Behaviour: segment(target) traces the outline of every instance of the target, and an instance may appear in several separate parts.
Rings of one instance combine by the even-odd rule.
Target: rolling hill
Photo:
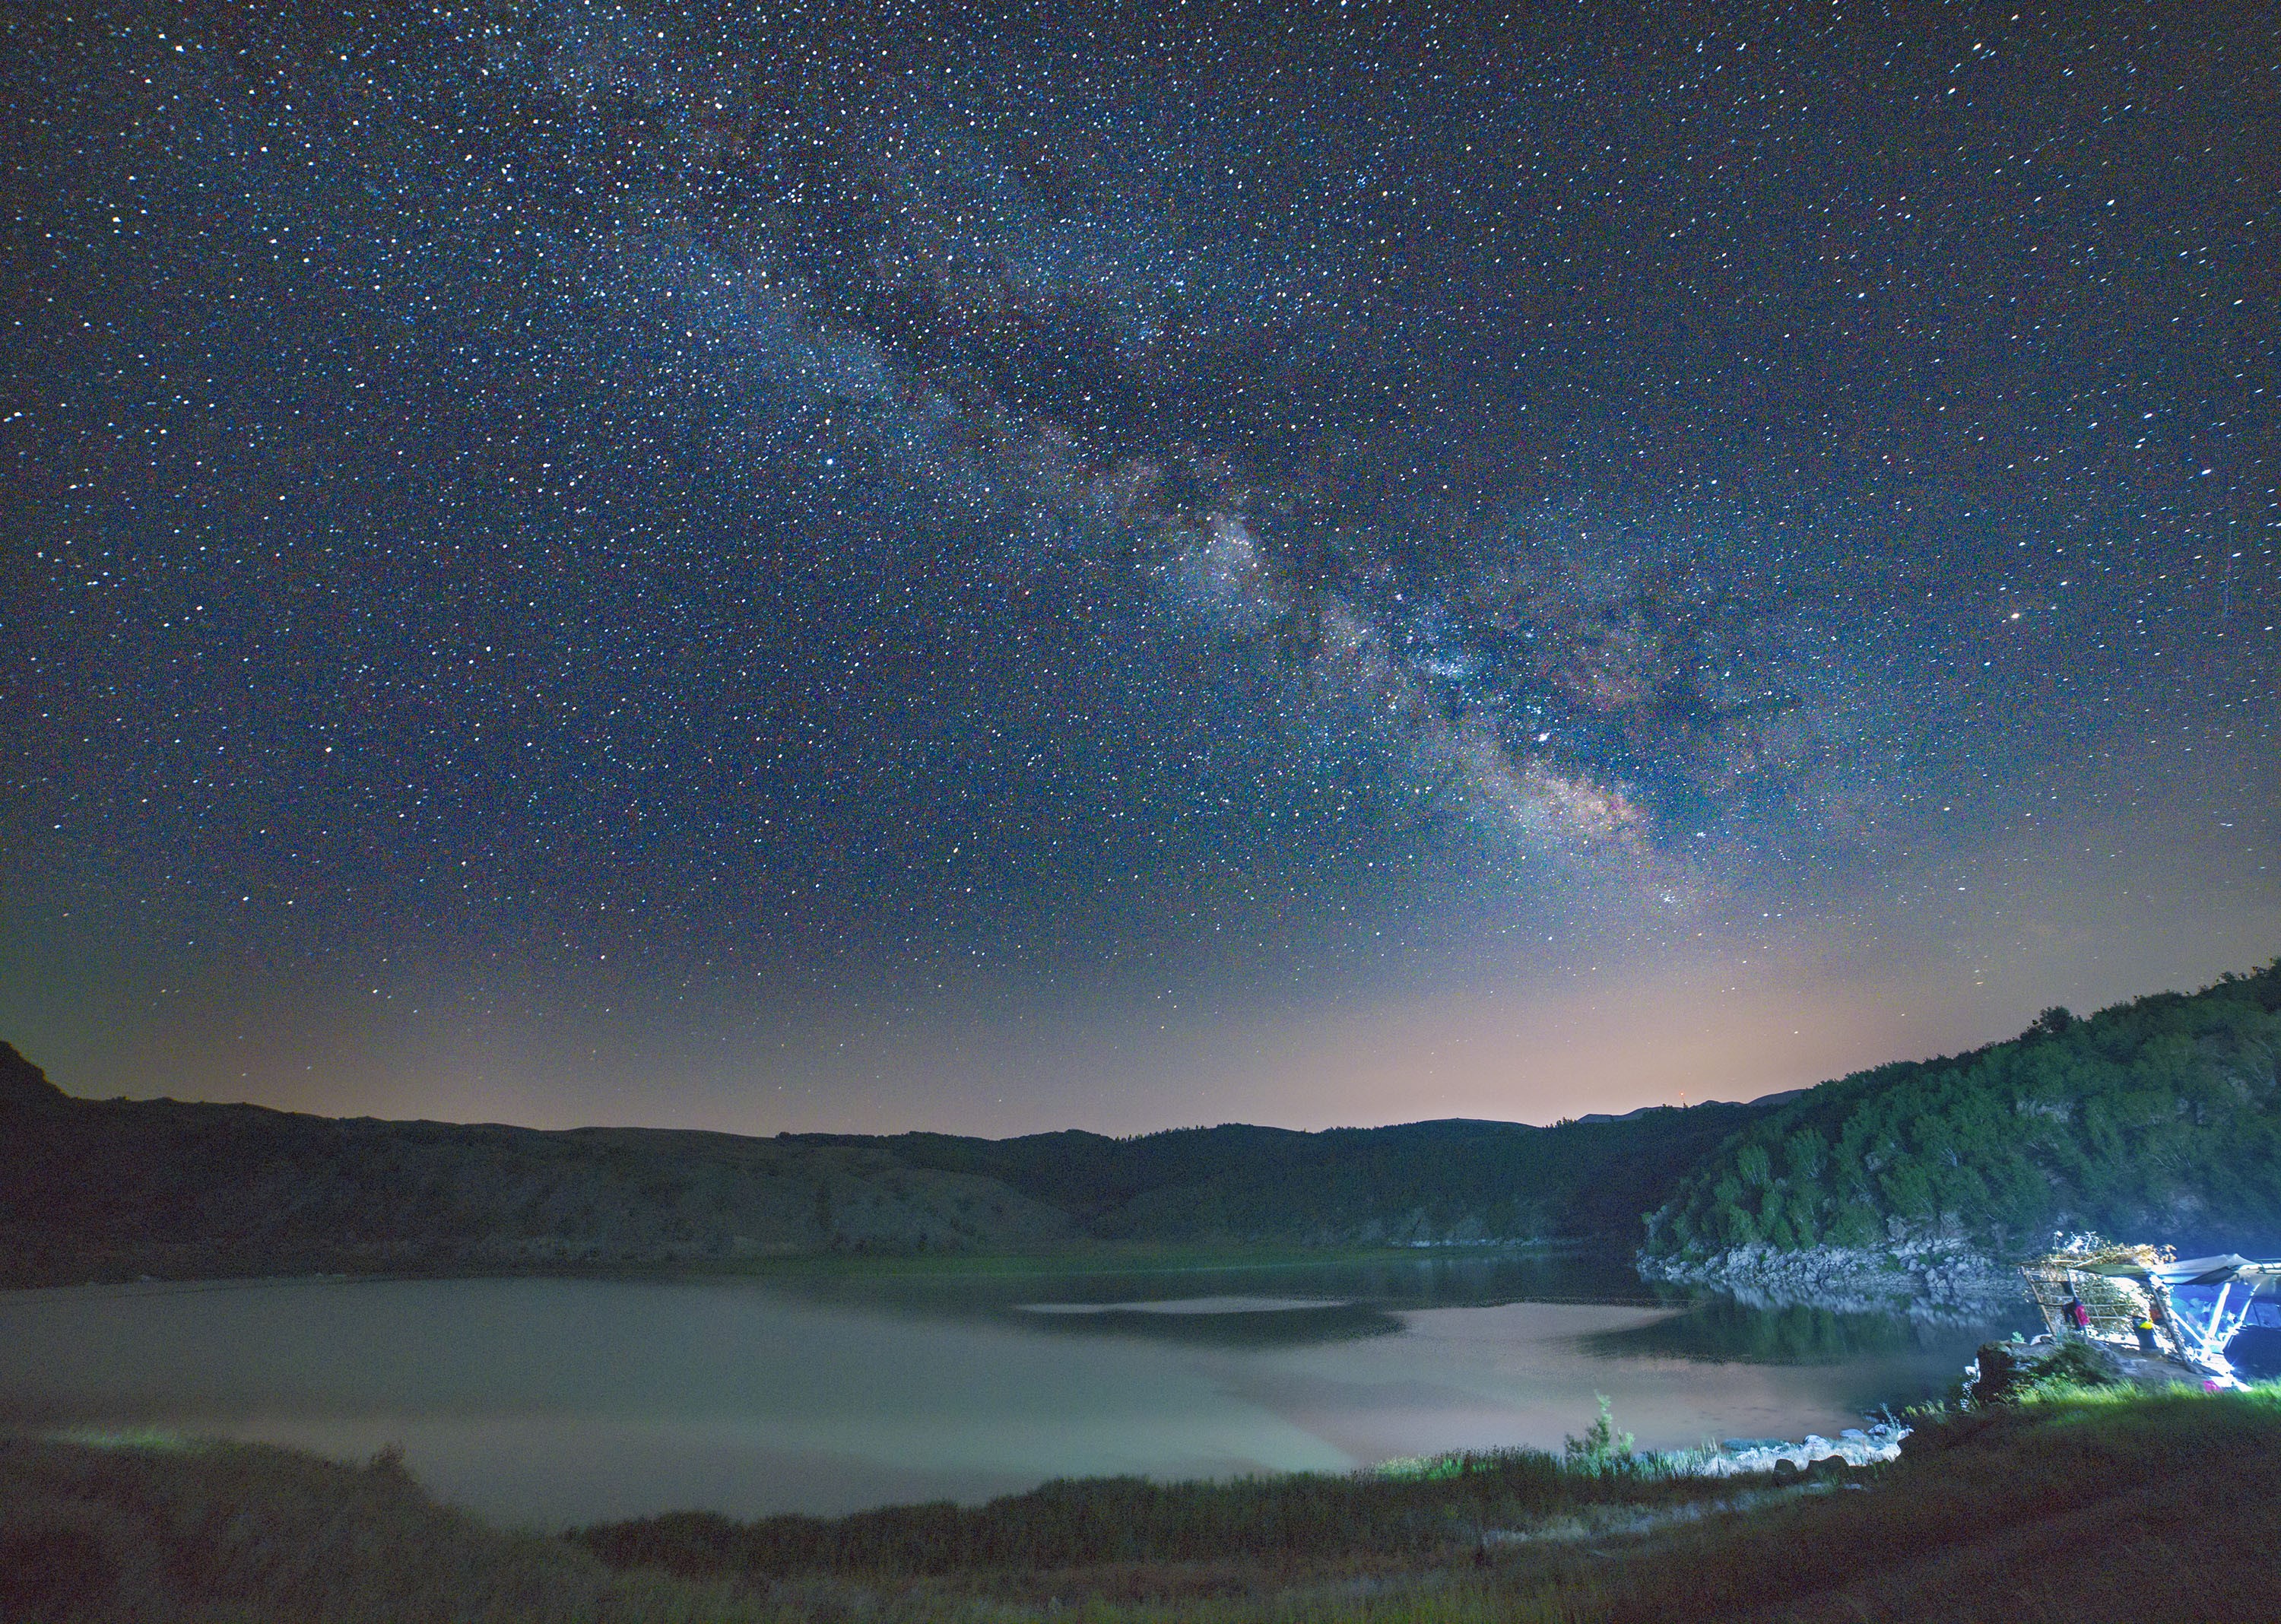
[[[1316,1245],[1630,1238],[1640,1211],[1760,1108],[1715,1104],[1550,1127],[1455,1120],[1312,1133],[1241,1125],[1181,1130],[1124,1140],[1074,1132],[994,1141],[936,1134],[741,1136],[623,1127],[547,1132],[512,1126],[329,1118],[244,1105],[84,1100],[65,1094],[12,1048],[0,1048],[0,1279],[14,1283],[315,1270],[532,1268],[840,1252],[1003,1251],[1107,1242]]]
[[[0,1050],[0,1282],[325,1270],[519,1270],[842,1252],[1018,1251],[1108,1243],[1307,1247],[1586,1241],[1638,1247],[1651,1272],[1816,1289],[1844,1275],[1969,1265],[2009,1291],[1988,1262],[2036,1249],[2057,1228],[2094,1228],[2205,1249],[2281,1244],[2281,963],[2186,994],[2145,997],[2083,1019],[2051,1009],[2020,1038],[1949,1058],[1890,1065],[1746,1104],[1664,1108],[1544,1126],[1459,1119],[1311,1133],[1232,1124],[1120,1139],[1073,1131],[993,1141],[943,1134],[745,1136],[628,1127],[550,1132],[502,1125],[325,1118],[247,1106],[66,1096],[11,1047]]]

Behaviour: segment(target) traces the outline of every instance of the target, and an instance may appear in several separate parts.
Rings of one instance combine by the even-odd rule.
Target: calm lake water
[[[351,1460],[398,1442],[417,1477],[438,1496],[506,1522],[546,1527],[677,1508],[828,1512],[924,1498],[981,1499],[1059,1476],[1132,1473],[1169,1478],[1295,1469],[1346,1470],[1396,1456],[1523,1444],[1553,1448],[1589,1422],[1602,1393],[1643,1447],[1676,1447],[1713,1437],[1833,1435],[1882,1403],[1906,1403],[1952,1380],[1983,1335],[2026,1322],[1929,1330],[1896,1319],[1658,1296],[1620,1264],[1478,1256],[1357,1264],[1022,1276],[928,1273],[794,1280],[287,1281],[0,1292],[0,1421],[43,1427],[139,1426],[282,1443]]]

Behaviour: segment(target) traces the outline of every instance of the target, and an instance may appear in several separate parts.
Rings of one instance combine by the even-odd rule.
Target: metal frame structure
[[[2250,1319],[2258,1299],[2281,1297],[2281,1263],[2259,1262],[2231,1254],[2174,1261],[2146,1247],[2115,1248],[2078,1252],[2059,1251],[2022,1265],[2022,1273],[2054,1339],[2086,1338],[2119,1349],[2138,1352],[2138,1327],[2143,1319],[2153,1320],[2160,1355],[2220,1387],[2240,1385],[2225,1349]],[[2215,1288],[2208,1306],[2177,1297],[2186,1288]],[[2079,1303],[2088,1324],[2075,1325],[2071,1311]]]

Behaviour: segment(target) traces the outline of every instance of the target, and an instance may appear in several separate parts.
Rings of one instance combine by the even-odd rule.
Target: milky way
[[[154,1045],[237,1044],[286,1004],[300,1035],[356,1027],[376,999],[494,1034],[592,1017],[769,1034],[735,1049],[757,1089],[863,1009],[890,1026],[939,1008],[1259,1010],[1352,994],[1655,976],[1680,953],[1831,963],[1907,984],[1971,1036],[1976,985],[2025,997],[2222,969],[2275,929],[2273,267],[2276,24],[2252,17],[1772,8],[1700,22],[1609,6],[1505,20],[1408,8],[776,9],[509,3],[360,12],[46,8],[6,24],[12,182],[7,383],[10,1001],[16,1032],[151,1087]]]

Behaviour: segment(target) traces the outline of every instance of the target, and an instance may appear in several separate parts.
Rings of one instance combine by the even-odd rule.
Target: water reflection
[[[1898,1314],[1844,1312],[1802,1305],[1754,1307],[1725,1296],[1700,1299],[1682,1313],[1593,1337],[1588,1351],[1608,1358],[1673,1357],[1704,1361],[1830,1366],[1870,1358],[1915,1353],[1953,1354],[1960,1365],[1978,1342],[2017,1330],[2031,1334],[2041,1324],[2023,1303],[2017,1313],[1959,1320],[1914,1319]]]
[[[104,1426],[133,1423],[275,1442],[353,1460],[399,1442],[414,1473],[441,1495],[492,1516],[543,1527],[695,1506],[746,1516],[1003,1494],[1057,1476],[1130,1473],[1162,1478],[1352,1467],[1394,1456],[1527,1445],[1558,1449],[1607,1395],[1643,1447],[1680,1447],[1710,1437],[1828,1435],[1883,1403],[1904,1404],[1954,1379],[1976,1334],[1959,1327],[1953,1346],[1877,1318],[1754,1309],[1653,1291],[1605,1259],[1509,1255],[1093,1272],[812,1273],[802,1279],[298,1280],[0,1292],[0,1424]]]
[[[1289,1347],[1339,1342],[1402,1333],[1405,1322],[1384,1309],[1357,1302],[1253,1309],[1164,1312],[1136,1306],[1110,1305],[1082,1312],[1040,1312],[1043,1305],[1028,1305],[1037,1327],[1068,1335],[1116,1335],[1163,1342],[1233,1349]]]
[[[1680,1289],[1643,1282],[1620,1253],[1576,1249],[1558,1251],[1499,1251],[1259,1264],[1216,1262],[973,1273],[934,1268],[785,1276],[785,1288],[809,1300],[930,1318],[1009,1322],[1076,1334],[1110,1334],[1234,1348],[1339,1342],[1399,1331],[1403,1312],[1533,1303],[1669,1307],[1694,1300]],[[1159,1323],[1170,1316],[1138,1312],[1140,1304],[1179,1301],[1208,1294],[1219,1298],[1305,1298],[1310,1310],[1179,1316],[1187,1324]],[[1090,1323],[1040,1326],[1040,1303],[1107,1311],[1081,1317]]]

